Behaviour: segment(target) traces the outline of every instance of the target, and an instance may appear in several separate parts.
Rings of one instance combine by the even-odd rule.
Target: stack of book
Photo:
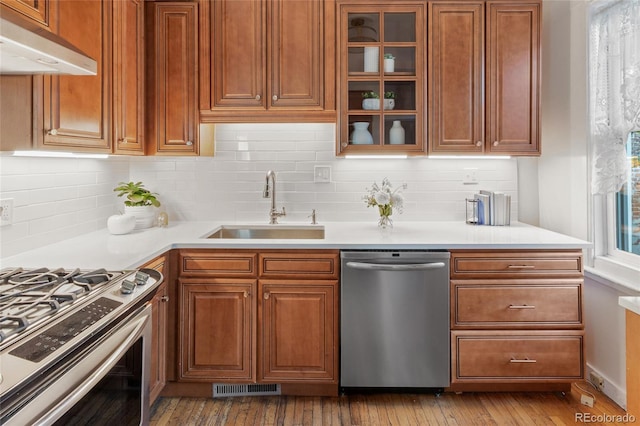
[[[474,194],[474,199],[478,200],[478,219],[477,224],[482,225],[490,225],[501,226],[510,225],[511,205],[511,196],[501,192],[480,190],[478,194]]]

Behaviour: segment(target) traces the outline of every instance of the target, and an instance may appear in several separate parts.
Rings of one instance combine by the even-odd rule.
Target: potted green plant
[[[363,102],[362,103],[362,108],[366,110],[376,110],[380,109],[380,97],[378,93],[374,91],[368,91],[362,93]]]
[[[395,57],[390,53],[385,53],[384,56],[384,62],[383,64],[385,73],[392,73],[394,72],[395,62]]]
[[[118,197],[126,196],[124,203],[124,210],[125,214],[136,216],[136,229],[142,229],[152,227],[155,221],[156,215],[155,209],[161,205],[158,199],[158,194],[152,192],[145,188],[142,182],[120,182],[116,188],[114,188],[114,192],[118,192]]]
[[[390,110],[394,109],[396,96],[395,92],[391,91],[385,91],[384,94],[384,104],[383,106],[384,110]]]

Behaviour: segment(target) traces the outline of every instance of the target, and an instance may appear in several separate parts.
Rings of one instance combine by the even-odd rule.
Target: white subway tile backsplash
[[[415,220],[464,220],[465,208],[464,199],[481,189],[504,191],[512,196],[512,214],[517,218],[517,160],[453,159],[410,158],[406,159],[345,159],[335,157],[336,125],[319,123],[297,124],[216,124],[215,157],[112,157],[107,160],[18,158],[0,156],[0,197],[15,199],[14,225],[0,228],[2,256],[14,254],[48,243],[105,227],[108,216],[122,210],[123,200],[115,195],[113,188],[121,181],[143,181],[147,188],[159,194],[162,207],[173,220],[217,220],[266,222],[270,201],[262,197],[266,171],[275,170],[277,177],[277,208],[286,207],[288,216],[280,222],[306,222],[313,208],[319,221],[377,221],[376,209],[367,207],[362,198],[367,188],[387,176],[395,187],[406,183],[404,214],[393,216],[396,223]],[[332,179],[330,183],[314,183],[315,165],[330,166]],[[477,168],[478,185],[462,184],[464,168]]]

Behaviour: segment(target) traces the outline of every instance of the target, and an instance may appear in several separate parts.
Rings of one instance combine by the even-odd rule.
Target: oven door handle
[[[412,264],[391,264],[377,263],[355,262],[347,262],[346,266],[354,269],[365,270],[397,271],[408,271],[423,270],[438,269],[446,266],[443,262],[422,263]]]
[[[45,412],[40,414],[36,424],[51,424],[61,417],[79,401],[104,377],[135,342],[142,336],[150,340],[150,328],[151,308],[150,304],[145,304],[134,312],[113,329],[109,331],[109,335],[98,346],[100,350],[94,350],[69,370],[64,376],[73,375],[78,368],[83,379],[70,393],[64,395],[52,406],[47,407]],[[117,346],[113,349],[108,349],[110,355],[105,358],[100,354],[105,350],[104,345],[110,342],[110,347]],[[143,373],[143,380],[149,379]],[[50,389],[55,388],[55,382]],[[99,367],[90,367],[95,365]]]

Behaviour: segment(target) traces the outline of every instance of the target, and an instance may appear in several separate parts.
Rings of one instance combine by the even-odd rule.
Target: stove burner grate
[[[95,289],[106,283],[110,282],[117,274],[108,272],[103,269],[99,269],[87,272],[82,272],[78,269],[66,272],[63,268],[52,270],[43,268],[26,271],[20,268],[0,273],[0,343],[5,341],[8,337],[21,332],[36,322],[57,312],[63,307],[72,303],[76,300],[85,297]]]

